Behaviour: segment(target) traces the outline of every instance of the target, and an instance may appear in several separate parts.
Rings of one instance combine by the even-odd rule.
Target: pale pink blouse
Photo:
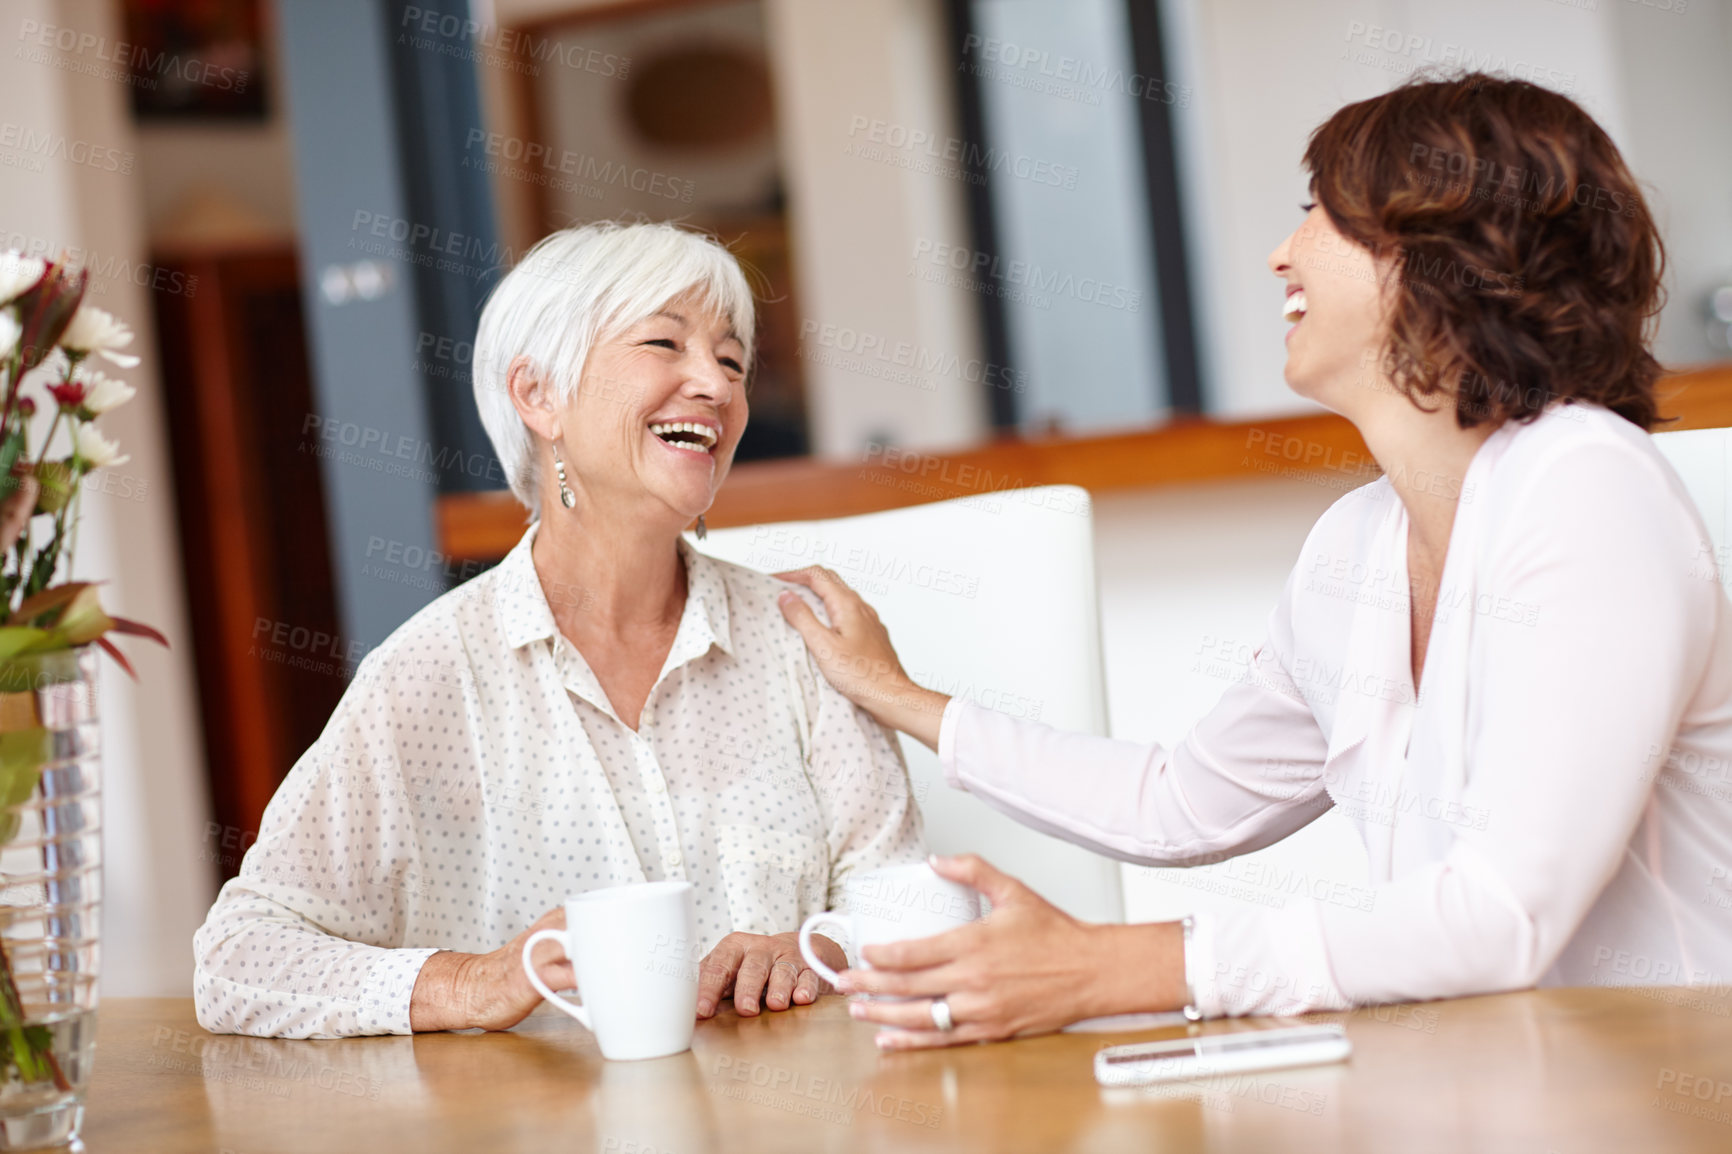
[[[1732,619],[1705,527],[1679,479],[1643,431],[1595,405],[1557,405],[1530,425],[1508,424],[1483,443],[1464,478],[1419,695],[1411,687],[1405,509],[1386,478],[1342,497],[1315,526],[1241,678],[1175,748],[1069,734],[954,699],[943,717],[939,752],[948,780],[1030,825],[1124,861],[1163,866],[1207,863],[1269,845],[1337,806],[1360,832],[1371,863],[1374,898],[1364,910],[1292,899],[1282,909],[1199,916],[1186,967],[1204,1014],[1285,1013],[1553,985],[1726,984],[1732,975]]]

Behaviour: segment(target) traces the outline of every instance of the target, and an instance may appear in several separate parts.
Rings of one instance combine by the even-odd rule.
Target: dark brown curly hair
[[[1407,398],[1453,397],[1460,427],[1534,418],[1554,398],[1598,403],[1647,430],[1657,421],[1654,387],[1663,370],[1649,350],[1651,323],[1662,303],[1663,244],[1637,183],[1607,134],[1571,99],[1531,83],[1477,72],[1438,79],[1414,79],[1380,96],[1343,107],[1312,133],[1305,155],[1315,198],[1342,234],[1399,262],[1400,278],[1382,365]]]

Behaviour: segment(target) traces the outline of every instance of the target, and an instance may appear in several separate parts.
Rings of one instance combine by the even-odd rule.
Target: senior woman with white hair
[[[599,223],[546,237],[503,279],[483,312],[476,341],[474,385],[482,417],[517,498],[540,516],[500,565],[434,601],[368,656],[319,741],[299,760],[267,809],[258,839],[195,937],[197,1015],[205,1029],[265,1036],[322,1037],[515,1025],[540,1001],[517,961],[528,933],[562,923],[565,897],[593,888],[662,879],[688,879],[696,890],[701,1018],[730,994],[740,1014],[813,1002],[825,987],[801,959],[795,933],[806,915],[842,902],[847,874],[924,857],[921,821],[895,741],[826,682],[776,605],[786,583],[697,553],[680,534],[712,504],[745,426],[755,313],[749,288],[734,258],[711,240],[670,225]],[[534,957],[540,977],[554,990],[574,985],[571,964],[546,942]],[[835,969],[848,965],[840,945],[819,941]]]

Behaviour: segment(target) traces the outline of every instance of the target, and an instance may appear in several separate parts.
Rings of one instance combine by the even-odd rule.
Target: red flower
[[[86,382],[74,379],[55,384],[47,384],[47,389],[62,409],[75,409],[82,404],[88,391],[88,386]]]

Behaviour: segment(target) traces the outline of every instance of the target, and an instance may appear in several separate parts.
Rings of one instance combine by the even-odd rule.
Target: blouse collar
[[[590,593],[575,586],[564,588],[556,579],[545,587],[536,570],[531,552],[539,522],[531,524],[523,536],[496,568],[497,606],[506,642],[514,651],[535,641],[557,639],[558,629],[548,598],[549,588],[556,597],[570,596],[580,604]],[[675,641],[668,658],[668,669],[704,654],[712,644],[733,656],[726,582],[718,562],[694,548],[682,535],[676,546],[687,573],[688,593]]]

